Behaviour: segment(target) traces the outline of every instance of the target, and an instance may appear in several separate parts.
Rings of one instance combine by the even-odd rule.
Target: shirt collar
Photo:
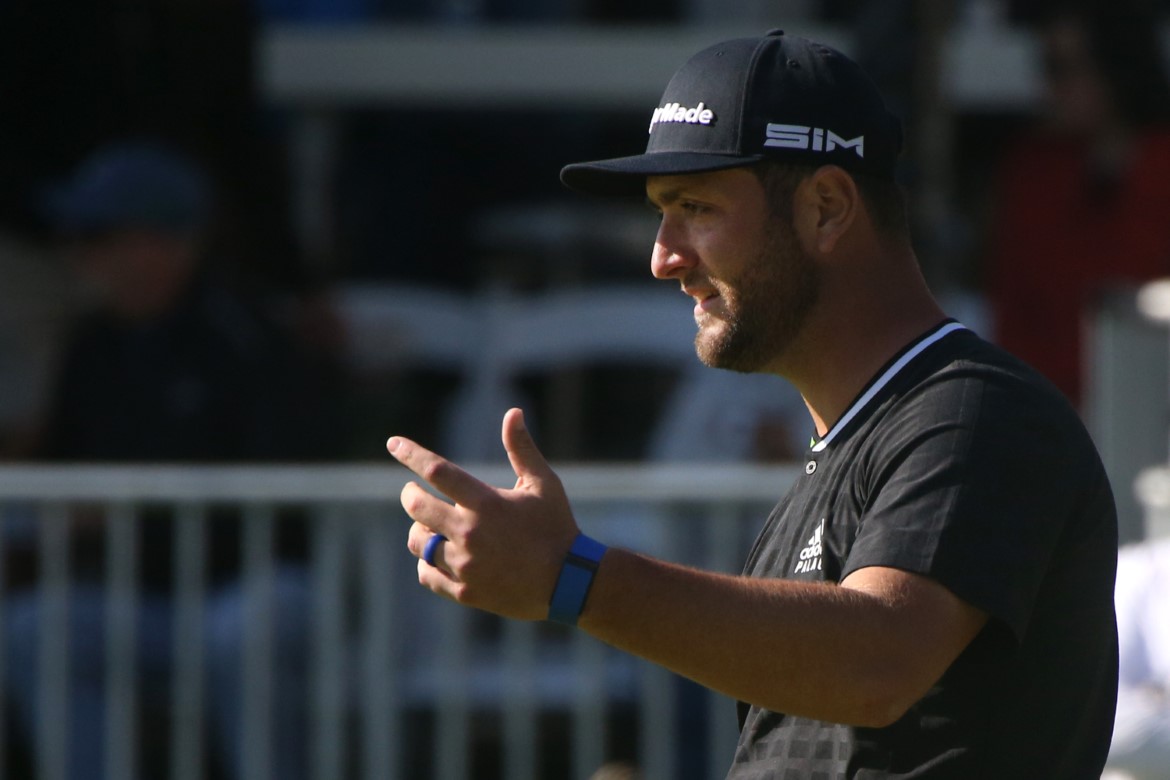
[[[919,355],[932,345],[953,332],[968,329],[963,325],[954,321],[948,321],[910,345],[888,365],[838,420],[822,439],[815,442],[811,448],[812,453],[823,452],[844,427],[848,425],[895,377]]]

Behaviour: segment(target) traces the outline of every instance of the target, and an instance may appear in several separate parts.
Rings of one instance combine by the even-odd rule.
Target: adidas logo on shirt
[[[825,521],[823,517],[813,535],[800,553],[798,562],[794,570],[795,574],[800,574],[822,570],[822,541]]]

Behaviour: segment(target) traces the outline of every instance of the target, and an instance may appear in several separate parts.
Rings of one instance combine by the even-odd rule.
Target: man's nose
[[[665,222],[660,226],[652,253],[651,268],[654,277],[660,279],[670,279],[694,266],[695,262],[688,248],[677,237],[670,234]]]

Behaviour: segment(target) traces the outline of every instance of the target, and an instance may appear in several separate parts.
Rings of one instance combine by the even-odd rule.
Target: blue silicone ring
[[[579,616],[583,610],[599,564],[607,549],[605,545],[579,533],[566,557],[550,600],[548,620],[570,626],[576,626]]]
[[[422,559],[429,565],[435,567],[434,556],[439,544],[447,540],[447,538],[441,534],[434,534],[428,540],[424,548]]]

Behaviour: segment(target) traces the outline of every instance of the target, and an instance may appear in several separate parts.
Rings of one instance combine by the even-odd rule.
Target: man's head
[[[127,143],[101,148],[85,161],[68,181],[47,194],[48,213],[61,238],[66,242],[81,278],[97,292],[103,305],[117,316],[132,320],[150,319],[166,311],[181,296],[195,273],[201,238],[209,216],[210,184],[202,171],[183,155],[154,143]]]
[[[656,277],[676,280],[696,302],[696,351],[707,365],[741,371],[771,371],[788,375],[801,362],[802,338],[827,292],[839,308],[842,290],[860,279],[840,273],[839,257],[865,254],[864,243],[909,246],[904,197],[893,176],[901,141],[900,123],[887,111],[875,87],[853,62],[833,49],[775,31],[762,38],[727,41],[698,53],[675,75],[651,118],[649,143],[643,155],[566,166],[561,179],[570,188],[600,195],[646,195],[662,217],[651,266]]]

